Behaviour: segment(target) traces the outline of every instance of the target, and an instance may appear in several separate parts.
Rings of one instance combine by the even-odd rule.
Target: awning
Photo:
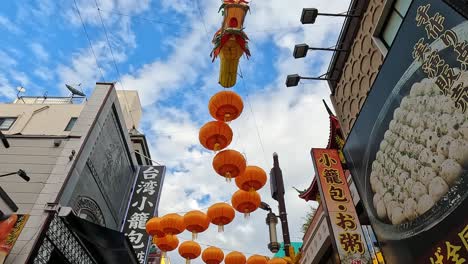
[[[89,252],[98,263],[106,263],[113,264],[118,263],[139,264],[136,256],[129,240],[123,233],[101,226],[80,218],[71,213],[64,217],[63,217],[68,226],[79,238]]]

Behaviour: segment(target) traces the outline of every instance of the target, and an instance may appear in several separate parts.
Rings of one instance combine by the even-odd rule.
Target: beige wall
[[[78,117],[85,106],[84,104],[77,105],[71,104],[56,105],[34,104],[0,104],[0,116],[9,117],[17,117],[16,121],[8,131],[3,131],[4,134],[40,135],[45,135],[64,136],[69,134],[70,132],[65,131],[66,126],[72,117]]]
[[[134,127],[138,129],[142,114],[142,108],[139,97],[137,91],[131,90],[118,90],[117,95],[124,117],[127,129],[129,130]]]
[[[383,60],[382,53],[375,44],[373,40],[373,34],[382,12],[385,0],[371,0],[367,9],[363,16],[360,27],[353,44],[351,48],[350,56],[345,64],[342,75],[335,90],[335,95],[330,96],[343,130],[346,138],[350,131],[373,83],[376,77]]]

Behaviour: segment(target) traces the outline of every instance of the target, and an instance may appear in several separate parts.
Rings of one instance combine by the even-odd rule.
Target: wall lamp
[[[23,179],[27,182],[31,181],[30,180],[30,177],[28,176],[24,170],[20,169],[16,172],[14,172],[0,175],[0,177],[4,177],[12,175],[17,175]]]
[[[1,130],[0,131],[0,139],[2,142],[5,148],[9,148],[10,146],[8,141],[4,134],[3,134]]]
[[[288,75],[286,81],[286,86],[289,87],[297,86],[298,85],[300,80],[302,79],[309,80],[325,80],[332,81],[334,80],[326,77],[323,77],[327,75],[327,73],[317,77],[304,77],[300,76],[297,74]]]
[[[354,15],[346,13],[333,14],[327,13],[319,13],[317,8],[303,8],[301,16],[301,23],[304,24],[314,24],[316,20],[317,16],[325,16],[344,17],[359,17],[359,15]]]
[[[261,202],[260,207],[262,209],[269,212],[268,213],[265,221],[269,228],[269,232],[270,242],[268,245],[269,250],[273,253],[277,253],[279,251],[280,247],[280,243],[278,242],[276,226],[278,223],[277,217],[278,219],[279,217],[273,213],[271,208],[267,203],[263,202]]]
[[[307,55],[308,50],[312,50],[329,51],[349,51],[344,49],[328,48],[320,48],[310,47],[306,44],[296,44],[294,48],[293,55],[295,59],[306,57]]]

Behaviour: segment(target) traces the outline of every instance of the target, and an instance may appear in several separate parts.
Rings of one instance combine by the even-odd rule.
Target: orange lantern
[[[281,258],[272,258],[274,259],[270,259],[267,263],[268,264],[287,264],[287,261]]]
[[[232,141],[233,133],[230,127],[226,123],[219,121],[212,121],[207,123],[200,129],[199,134],[199,140],[202,145],[206,148],[210,150],[218,151],[227,147]]]
[[[257,255],[253,255],[247,259],[247,264],[267,264],[268,262],[267,258],[265,256]]]
[[[264,170],[257,166],[247,166],[243,174],[242,174],[235,178],[236,185],[237,185],[239,189],[241,189],[245,191],[255,190],[259,190],[260,189],[266,184],[267,178],[266,172]]]
[[[243,102],[241,97],[236,93],[232,91],[221,91],[212,96],[210,100],[208,105],[209,111],[212,117],[219,121],[229,122],[239,117],[243,110]]]
[[[260,205],[261,201],[260,195],[255,191],[251,191],[237,190],[233,195],[231,201],[233,207],[239,212],[244,213],[245,216],[247,216],[252,212],[256,210]]]
[[[235,251],[233,251],[226,255],[225,260],[224,259],[225,264],[244,264],[246,263],[246,259],[245,255],[239,252]]]
[[[200,211],[196,210],[188,212],[184,215],[184,222],[187,230],[191,232],[192,232],[192,239],[196,238],[198,233],[204,232],[209,227],[210,221],[209,217],[204,213]]]
[[[178,238],[174,235],[167,235],[165,236],[160,238],[156,237],[153,237],[153,242],[161,251],[166,252],[172,251],[178,247],[179,242]]]
[[[224,254],[222,250],[216,247],[209,247],[205,249],[202,254],[202,260],[207,264],[219,264],[223,261],[224,257]]]
[[[218,231],[221,232],[224,230],[224,225],[231,223],[235,216],[235,212],[231,205],[230,205],[226,203],[216,203],[209,207],[207,213],[208,217],[211,219],[211,223],[218,226]]]
[[[186,241],[182,243],[181,243],[178,249],[179,254],[185,259],[187,264],[190,263],[190,260],[195,259],[199,257],[201,253],[201,248],[199,244],[195,242],[191,241]]]
[[[146,231],[149,235],[159,237],[163,237],[166,235],[163,230],[161,226],[161,218],[157,217],[152,217],[146,224]]]
[[[243,155],[237,151],[233,150],[223,150],[216,155],[213,160],[213,167],[216,172],[220,175],[224,177],[229,181],[230,179],[238,176],[244,172],[246,167],[246,161]]]
[[[177,214],[173,213],[166,215],[162,217],[161,221],[161,225],[162,229],[166,234],[175,235],[182,233],[185,229],[184,218],[181,216]]]

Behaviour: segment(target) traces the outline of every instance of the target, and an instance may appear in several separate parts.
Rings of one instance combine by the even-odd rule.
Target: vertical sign
[[[0,264],[3,263],[13,247],[23,228],[26,222],[30,215],[20,215],[14,214],[2,221],[0,221]]]
[[[314,163],[317,177],[324,206],[328,213],[327,219],[334,238],[334,244],[343,264],[364,264],[370,262],[370,256],[368,252],[365,240],[347,183],[337,149],[317,149],[313,148],[311,153]]]
[[[146,253],[151,245],[149,236],[146,232],[146,222],[156,214],[159,202],[162,185],[165,173],[165,166],[141,166],[135,183],[123,229],[123,231],[130,241],[137,256],[139,263],[145,263]]]

